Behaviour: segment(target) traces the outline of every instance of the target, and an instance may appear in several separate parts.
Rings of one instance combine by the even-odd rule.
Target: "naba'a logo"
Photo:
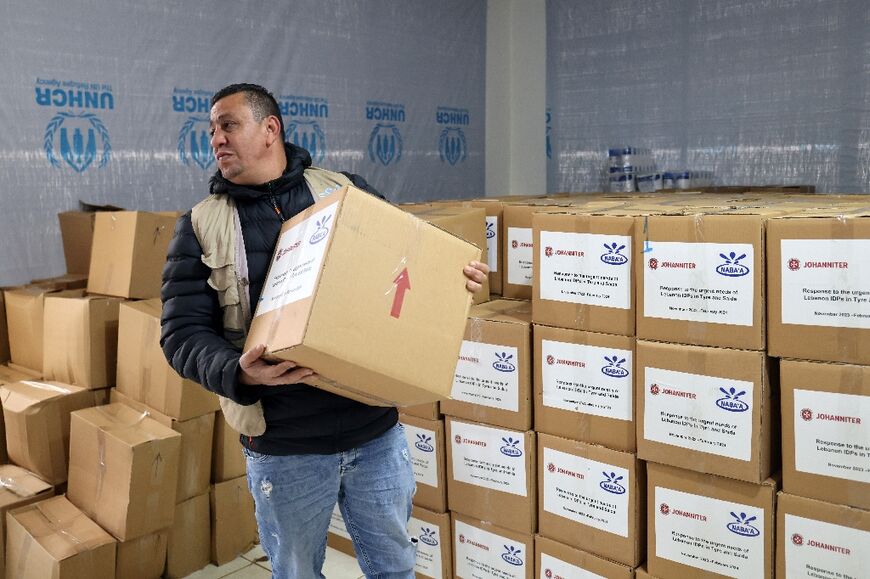
[[[620,378],[626,378],[629,374],[629,370],[621,366],[626,362],[626,358],[621,358],[614,354],[612,357],[605,356],[604,358],[607,363],[607,365],[601,368],[601,372],[609,377]]]
[[[505,444],[500,448],[501,453],[507,456],[512,457],[519,457],[523,454],[521,450],[517,447],[520,441],[519,439],[515,440],[510,437],[503,437],[502,440]]]
[[[627,491],[619,482],[625,477],[620,476],[613,472],[603,472],[605,479],[599,483],[600,488],[601,488],[607,492],[614,494],[623,494]]]
[[[513,355],[504,352],[502,353],[495,353],[496,361],[492,365],[495,370],[502,372],[512,372],[516,371],[516,366],[509,361],[513,359]]]
[[[415,443],[415,447],[420,450],[424,452],[433,452],[434,448],[431,443],[433,438],[424,434],[417,434],[417,440]]]
[[[183,165],[189,166],[192,162],[203,170],[208,169],[215,161],[213,150],[210,144],[209,123],[209,118],[190,116],[180,130],[177,145],[179,159]]]
[[[715,401],[716,405],[725,410],[732,412],[744,412],[749,410],[749,404],[742,400],[740,400],[740,396],[745,395],[746,391],[738,391],[733,387],[727,390],[720,386],[720,390],[725,396]]]
[[[600,258],[603,263],[610,265],[625,265],[628,261],[628,257],[620,253],[626,246],[615,243],[609,244],[605,243],[604,246],[607,251],[606,253],[602,254]]]
[[[422,527],[420,536],[418,537],[419,541],[425,544],[432,546],[438,546],[439,543],[436,536],[436,531],[427,527]]]
[[[316,121],[311,121],[293,120],[287,126],[285,132],[285,139],[290,142],[308,151],[314,163],[319,163],[323,160],[326,150],[326,142],[324,132]]]
[[[732,522],[727,524],[727,528],[732,532],[739,535],[749,537],[759,536],[760,532],[756,527],[750,524],[758,518],[755,516],[749,516],[745,513],[741,513],[738,515],[733,512],[729,513],[736,519]]]
[[[745,253],[738,256],[735,252],[731,252],[728,254],[720,253],[720,257],[724,259],[726,262],[716,267],[716,272],[723,276],[732,277],[741,277],[747,275],[750,271],[748,267],[738,262],[746,257]]]
[[[495,237],[496,233],[494,227],[495,223],[493,222],[489,222],[489,220],[486,224],[486,239],[492,239]]]
[[[75,113],[60,112],[51,119],[46,128],[44,136],[44,148],[48,160],[53,167],[61,167],[61,159],[77,172],[82,173],[96,162],[98,148],[101,152],[97,167],[102,168],[109,162],[111,151],[111,146],[108,132],[105,126],[94,113]],[[59,133],[60,160],[55,152],[55,136]]]
[[[329,232],[328,224],[331,219],[332,215],[327,215],[315,223],[317,228],[308,241],[312,245],[319,243],[328,236]]]
[[[381,162],[385,167],[394,162],[400,161],[402,155],[403,143],[400,131],[395,124],[391,124],[377,123],[370,136],[368,148],[370,160],[373,162]]]
[[[521,550],[517,547],[507,545],[503,545],[505,549],[505,552],[501,554],[501,558],[508,563],[515,566],[522,566],[524,562],[521,557]]]
[[[459,128],[444,128],[440,134],[439,143],[439,151],[441,160],[447,162],[451,165],[454,165],[465,160],[467,156],[467,147],[464,132]]]

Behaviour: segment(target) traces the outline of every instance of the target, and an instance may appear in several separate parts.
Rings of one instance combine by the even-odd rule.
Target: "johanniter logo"
[[[720,253],[720,257],[726,262],[716,267],[716,272],[723,276],[732,277],[739,277],[747,275],[750,272],[749,267],[740,263],[740,261],[747,257],[745,253],[738,256],[735,252],[731,252],[728,254]]]
[[[517,446],[520,441],[519,439],[515,440],[510,437],[503,437],[502,440],[504,444],[500,449],[501,452],[507,456],[512,457],[517,457],[522,456],[522,452]]]
[[[172,107],[173,112],[187,113],[178,135],[177,146],[179,161],[186,166],[194,166],[207,171],[215,162],[214,154],[211,145],[209,120],[212,92],[206,90],[174,87],[171,95]]]
[[[315,223],[317,228],[309,240],[309,244],[314,245],[326,238],[329,232],[328,224],[331,219],[332,215],[327,215]]]
[[[522,566],[524,563],[521,557],[522,553],[520,548],[514,546],[508,545],[503,545],[505,552],[501,554],[501,558],[508,563],[515,566]]]
[[[399,162],[402,156],[403,142],[400,130],[397,123],[405,123],[405,112],[404,105],[372,101],[366,103],[366,119],[378,121],[371,132],[368,145],[369,158],[374,163],[379,162],[385,166]]]
[[[317,97],[286,95],[279,98],[279,107],[285,120],[285,139],[309,152],[314,163],[321,163],[326,155],[326,136],[317,119],[326,119],[329,115],[328,99]]]
[[[444,128],[440,131],[439,142],[439,154],[442,162],[446,162],[453,166],[466,160],[468,151],[465,134],[462,128],[470,125],[470,114],[468,110],[463,108],[443,107],[438,107],[436,113],[436,123]]]
[[[754,537],[759,535],[760,531],[754,526],[750,524],[758,518],[755,516],[747,516],[747,514],[741,512],[739,515],[733,512],[729,512],[735,520],[727,524],[727,528],[732,532],[736,534],[748,537]]]
[[[600,258],[603,263],[610,265],[622,265],[628,262],[628,257],[620,253],[627,246],[614,242],[610,244],[605,243],[604,246],[607,251],[606,253],[602,254]]]
[[[746,394],[746,391],[738,391],[733,387],[727,390],[725,388],[719,387],[720,391],[725,395],[716,401],[717,406],[725,410],[732,412],[744,412],[749,410],[749,404],[742,400],[740,400],[740,397]]]
[[[513,355],[504,352],[502,353],[496,353],[496,361],[492,365],[495,370],[502,372],[514,372],[516,369],[515,365],[511,362]]]
[[[599,483],[600,488],[601,488],[607,492],[614,494],[624,494],[627,490],[619,483],[624,477],[612,472],[608,473],[606,471],[602,473],[604,476],[604,480]]]
[[[432,444],[432,437],[421,433],[417,434],[417,440],[415,443],[415,447],[420,450],[424,452],[433,452],[434,448]]]
[[[608,376],[616,378],[626,378],[629,374],[629,370],[621,366],[626,362],[626,358],[622,358],[615,354],[611,357],[605,356],[604,359],[608,364],[601,368],[602,373]]]
[[[419,537],[419,541],[425,544],[432,546],[438,546],[438,541],[436,535],[436,530],[425,527],[421,527],[421,533]]]

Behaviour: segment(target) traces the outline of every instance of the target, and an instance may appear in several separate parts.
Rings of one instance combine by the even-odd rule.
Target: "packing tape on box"
[[[71,527],[75,518],[66,525],[62,524],[59,520],[55,521],[44,510],[40,503],[35,503],[31,510],[36,511],[45,521],[52,535],[57,535],[64,539],[70,546],[75,554],[87,553],[88,558],[92,557],[92,551],[88,549],[87,542],[80,539],[66,527]],[[19,560],[14,577],[24,577],[30,551],[33,545],[38,539],[49,534],[35,536],[28,528],[21,525],[24,530],[22,541],[18,550]],[[89,561],[83,568],[88,569],[93,569],[93,563]],[[80,513],[76,517],[85,517],[84,513]]]
[[[24,488],[18,483],[18,479],[22,479],[25,477],[5,476],[0,476],[0,487],[5,488],[17,496],[24,498],[27,498],[33,496],[38,493],[31,492]]]
[[[43,382],[31,381],[21,381],[23,383],[36,388],[62,394],[69,394],[73,392],[72,390],[64,387]]]
[[[135,427],[142,423],[150,414],[148,411],[144,411],[139,415],[137,419],[131,422],[125,422],[120,420],[113,414],[106,411],[103,407],[97,406],[96,410],[116,424],[110,426],[100,425],[97,429],[98,453],[99,466],[97,482],[97,486],[95,494],[95,502],[98,502],[102,492],[106,469],[105,455],[106,439],[106,433],[112,430],[121,430]]]

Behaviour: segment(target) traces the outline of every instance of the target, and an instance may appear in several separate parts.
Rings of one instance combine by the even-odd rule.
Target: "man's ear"
[[[266,129],[267,145],[270,146],[276,141],[283,144],[283,136],[281,133],[280,123],[276,116],[269,116],[266,120]]]

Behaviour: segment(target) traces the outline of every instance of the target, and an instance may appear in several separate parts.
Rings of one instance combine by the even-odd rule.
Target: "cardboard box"
[[[235,479],[214,485],[210,488],[211,536],[211,561],[220,566],[233,560],[240,555],[249,551],[258,539],[258,532],[253,498],[248,488],[246,475]]]
[[[147,412],[149,417],[181,434],[176,502],[180,502],[209,491],[211,478],[212,448],[214,437],[215,412],[182,421],[178,420],[158,412],[143,403],[133,400],[112,388],[111,402],[124,404],[141,414]]]
[[[642,565],[644,566],[638,567],[635,571],[635,579],[658,579],[649,574],[646,569],[646,565]]]
[[[114,385],[116,376],[119,306],[123,299],[117,298],[84,295],[84,290],[71,290],[51,294],[45,297],[44,308],[44,325],[43,374],[45,378],[93,389],[107,388]]]
[[[423,404],[449,396],[471,298],[462,269],[468,262],[480,259],[480,249],[356,188],[346,187],[285,222],[248,337],[246,348],[254,344],[266,344],[272,359],[288,359],[315,370],[321,377],[316,386],[352,399],[385,406]]]
[[[429,420],[437,420],[441,418],[440,404],[439,401],[425,404],[412,406],[406,406],[402,408],[402,413],[408,415]]]
[[[158,579],[162,577],[166,562],[168,533],[164,530],[127,541],[122,541],[117,544],[116,565],[115,578],[120,579],[126,577],[135,577],[139,579]]]
[[[6,577],[5,571],[6,527],[6,512],[51,497],[54,493],[53,487],[26,469],[10,464],[2,464],[0,468],[0,506],[0,577]]]
[[[209,494],[206,493],[178,504],[175,508],[174,520],[168,534],[166,567],[164,576],[171,579],[182,578],[208,565],[210,558],[211,539]]]
[[[46,481],[55,485],[67,481],[68,463],[68,452],[70,444],[70,414],[74,411],[94,406],[96,402],[94,392],[75,386],[54,382],[23,381],[0,385],[0,397],[2,401],[8,454],[11,461],[33,472]]]
[[[604,577],[618,579],[634,579],[635,574],[632,568],[601,558],[550,539],[538,534],[535,538],[535,559],[536,577],[548,579],[571,579],[585,577]]]
[[[455,513],[452,513],[453,532],[454,576],[458,579],[532,579],[534,575],[534,535],[520,533]]]
[[[870,211],[866,207],[856,210],[833,209],[812,211],[771,220],[768,229],[767,247],[769,268],[768,347],[772,356],[832,361],[870,365],[870,264],[867,259],[870,249]]]
[[[448,505],[451,510],[522,533],[531,534],[537,530],[537,482],[535,474],[536,458],[535,432],[531,431],[521,432],[447,418],[447,455]]]
[[[777,487],[776,482],[769,479],[760,484],[744,482],[652,463],[648,463],[648,534],[647,567],[650,574],[661,578],[680,577],[712,578],[721,576],[773,578],[774,560],[774,509]]]
[[[870,511],[800,497],[780,492],[777,501],[777,552],[776,566],[778,578],[852,577],[865,577],[870,560]]]
[[[529,430],[532,426],[532,405],[531,308],[528,302],[508,300],[497,300],[471,308],[454,377],[451,399],[441,402],[441,409],[445,414],[478,422],[519,430]]]
[[[87,292],[129,298],[146,299],[159,297],[162,280],[161,273],[166,260],[168,246],[174,231],[176,215],[136,211],[98,212],[95,217],[94,231]]]
[[[352,557],[356,557],[351,537],[347,530],[338,505],[336,504],[333,509],[328,529],[327,540],[328,546]]]
[[[120,540],[130,540],[169,527],[173,521],[177,485],[181,434],[122,404],[117,403],[78,411],[71,414],[69,479],[67,491],[69,499],[104,528]]]
[[[445,458],[445,429],[443,420],[432,421],[400,414],[400,421],[403,426],[411,457],[416,485],[416,491],[413,498],[413,503],[430,510],[441,513],[447,511],[447,488]]]
[[[539,533],[568,545],[632,567],[643,561],[645,550],[644,508],[645,504],[645,475],[643,465],[635,455],[540,433],[538,440],[539,465],[537,470],[539,493]]]
[[[80,211],[67,211],[58,213],[58,217],[66,264],[67,272],[73,274],[88,274],[89,270],[94,227],[94,216],[97,211],[117,211],[122,209],[109,205],[93,205],[79,201]]]
[[[116,541],[64,497],[58,496],[25,506],[6,513],[7,535],[7,545],[6,578],[11,579],[66,579],[107,578],[115,577]]]
[[[788,493],[866,509],[870,509],[870,402],[870,367],[863,366],[783,360],[780,365],[780,375],[782,406],[783,490]]]
[[[0,385],[7,383],[16,382],[24,380],[42,380],[42,374],[23,367],[12,364],[6,364],[4,365],[0,365]]]
[[[220,483],[245,475],[246,471],[246,461],[242,449],[239,433],[232,429],[226,421],[222,412],[216,412],[215,419],[212,458],[212,483]]]
[[[47,278],[37,279],[32,280],[28,285],[41,287],[48,289],[62,291],[66,291],[85,288],[87,284],[87,274],[73,274],[69,273],[64,275]]]
[[[133,399],[144,403],[162,413],[179,420],[183,420],[215,412],[220,408],[217,396],[191,380],[184,379],[168,364],[159,344],[160,329],[161,301],[157,299],[120,304],[119,322],[117,390]]]
[[[451,579],[453,575],[452,561],[451,520],[449,513],[435,513],[415,505],[408,525],[409,535],[417,539],[416,552],[415,576],[420,579],[424,578],[439,579]]]
[[[502,264],[503,278],[502,295],[507,298],[523,299],[528,300],[532,299],[533,273],[533,257],[534,251],[532,221],[532,214],[549,206],[558,205],[558,201],[550,199],[546,200],[528,200],[505,204],[503,208],[503,239]]]
[[[4,292],[11,360],[16,364],[30,369],[41,374],[43,359],[43,331],[44,297],[56,290],[33,286],[26,286],[17,288],[9,289]]]
[[[635,338],[534,325],[535,395],[535,427],[536,431],[631,452],[636,450],[635,395]]]
[[[763,352],[723,349],[637,341],[637,453],[641,459],[757,483],[769,478],[778,460],[778,424],[775,408],[778,404],[771,386],[769,359]]]

